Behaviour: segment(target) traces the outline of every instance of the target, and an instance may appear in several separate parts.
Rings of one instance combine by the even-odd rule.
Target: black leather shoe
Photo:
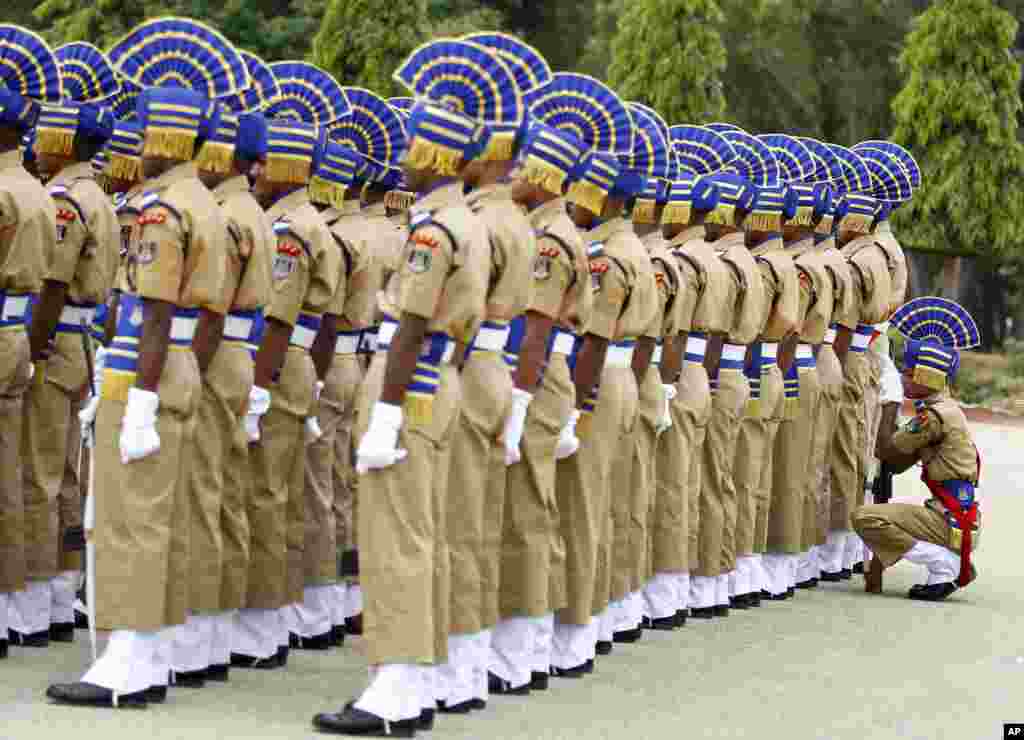
[[[277,650],[276,656],[281,667],[287,666],[289,656],[290,648],[289,646],[279,646]]]
[[[75,611],[75,625],[76,629],[80,629],[87,630],[89,626],[88,619],[87,615],[83,612]]]
[[[54,623],[49,626],[49,638],[51,642],[70,643],[74,643],[74,638],[75,626],[73,622],[68,622],[64,623]]]
[[[613,642],[609,641],[598,641],[596,644],[595,651],[598,656],[606,656],[612,653],[613,647]]]
[[[745,610],[749,608],[746,594],[741,594],[730,598],[730,608],[734,609]]]
[[[843,579],[840,571],[834,572],[822,571],[820,577],[820,581],[828,583],[834,583],[839,582]]]
[[[641,621],[640,628],[642,630],[649,630],[653,628],[653,622],[651,618],[644,616]]]
[[[424,708],[421,711],[417,724],[417,729],[423,731],[428,731],[433,730],[435,718],[435,710],[430,708]]]
[[[531,680],[530,685],[531,691],[546,691],[549,687],[549,674],[547,673],[534,671],[531,674]]]
[[[852,566],[851,573],[856,574],[863,575],[865,571],[863,561],[856,563]]]
[[[626,644],[638,642],[642,637],[642,631],[639,627],[634,629],[621,631],[613,633],[613,641],[616,643],[624,643]]]
[[[339,625],[333,625],[330,633],[331,639],[331,647],[343,647],[346,633],[344,624]]]
[[[797,583],[797,588],[806,590],[807,589],[814,589],[818,587],[819,579],[817,578],[811,578],[804,581]]]
[[[332,646],[332,639],[333,631],[330,631],[311,637],[303,637],[292,633],[289,637],[289,649],[324,651],[329,650]]]
[[[716,618],[724,617],[728,617],[730,610],[729,606],[723,605],[716,605],[713,609],[713,613]]]
[[[47,697],[58,703],[77,706],[139,708],[147,708],[146,691],[117,695],[115,704],[115,691],[85,682],[76,682],[50,685],[46,693]]]
[[[49,630],[32,633],[23,633],[13,630],[9,630],[9,640],[11,644],[23,647],[38,648],[44,648],[49,646],[50,639]]]
[[[511,683],[488,671],[488,686],[490,694],[503,695],[512,695],[521,696],[530,694],[530,682],[514,688]]]
[[[841,580],[850,580],[852,577],[852,569],[842,569],[840,572],[840,576]]]
[[[681,609],[676,611],[675,616],[675,622],[676,626],[680,628],[685,627],[688,615],[689,609]]]
[[[931,601],[935,602],[944,600],[953,593],[958,590],[958,586],[952,582],[928,585],[919,584],[912,587],[908,593],[908,598],[916,600]]]
[[[788,592],[784,592],[779,594],[770,594],[768,599],[772,601],[783,601],[789,598]]]
[[[587,672],[586,667],[586,663],[571,668],[565,669],[552,666],[550,675],[557,678],[576,679],[583,678]]]
[[[9,643],[7,639],[2,639],[0,642],[0,659],[4,659],[7,658],[9,649]]]
[[[231,653],[231,667],[264,670],[271,670],[281,668],[282,666],[278,653],[268,658],[258,658],[243,654]]]
[[[715,616],[714,611],[714,607],[703,607],[699,608],[690,608],[690,617],[695,619],[710,620]]]
[[[786,592],[786,597],[788,598],[792,598],[794,597],[796,592],[795,587],[789,587]]]
[[[346,633],[350,635],[363,635],[363,618],[361,613],[353,617],[349,617],[345,618],[345,625]]]
[[[449,705],[443,701],[436,701],[437,711],[444,714],[469,714],[473,709],[472,700],[468,700],[457,704]]]
[[[396,737],[414,737],[416,729],[420,722],[420,717],[394,722],[390,722],[374,714],[357,709],[352,704],[337,713],[318,713],[313,720],[314,727],[323,732],[353,736]]]
[[[673,631],[678,629],[677,617],[674,614],[673,616],[662,618],[657,618],[652,621],[651,629],[655,631]]]
[[[583,665],[583,669],[585,674],[590,674],[594,673],[595,667],[595,659],[588,659]]]
[[[212,665],[205,670],[205,680],[217,682],[227,682],[229,679],[230,666],[226,664],[220,664],[216,665]]]
[[[206,673],[206,669],[201,670],[181,672],[174,672],[174,686],[178,688],[192,688],[197,689],[205,687]]]
[[[748,605],[753,608],[760,608],[762,605],[762,592],[755,592],[748,595]]]
[[[159,686],[151,686],[143,692],[147,703],[160,704],[164,703],[166,700],[168,689],[167,685],[161,685]]]
[[[478,697],[470,700],[469,702],[473,710],[478,711],[486,709],[488,703],[483,699]]]

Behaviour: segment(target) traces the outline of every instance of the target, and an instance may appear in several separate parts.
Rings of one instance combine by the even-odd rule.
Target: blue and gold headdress
[[[94,102],[101,103],[118,93],[121,87],[118,76],[106,55],[94,46],[84,42],[74,42],[58,47],[54,52],[60,68],[65,98],[79,103]]]
[[[812,175],[806,178],[807,182],[819,183],[824,182],[833,182],[842,179],[844,170],[842,164],[834,152],[827,144],[812,138],[800,137],[800,141],[807,147],[811,154],[814,164],[814,171]]]
[[[0,125],[12,126],[23,132],[33,125],[38,111],[37,103],[60,103],[63,97],[62,80],[58,63],[54,54],[42,39],[35,33],[14,25],[0,24]]]
[[[671,141],[674,148],[680,170],[697,175],[708,175],[721,170],[738,156],[735,147],[720,133],[706,127],[686,125],[677,125],[670,128]]]
[[[815,166],[813,156],[808,147],[795,137],[784,134],[763,134],[756,137],[766,144],[778,163],[780,170],[780,179],[788,184],[807,180],[814,176]]]
[[[921,170],[911,153],[903,147],[895,143],[882,140],[869,140],[860,143],[851,148],[855,152],[860,153],[864,150],[870,149],[877,150],[897,159],[905,168],[910,178],[912,188],[916,190],[921,186],[922,180]]]
[[[130,120],[136,118],[137,99],[142,90],[140,86],[119,75],[120,90],[102,102],[103,106],[109,108],[117,120]]]
[[[645,189],[637,197],[633,208],[632,219],[638,223],[657,223],[656,216],[657,205],[667,203],[670,180],[670,173],[672,152],[669,137],[669,128],[662,118],[653,110],[638,103],[628,103],[635,126],[635,145],[631,160],[632,169],[647,173],[647,183]]]
[[[781,170],[779,164],[771,150],[761,139],[741,130],[726,130],[721,133],[735,148],[737,156],[724,170],[738,175],[757,187],[773,186],[778,184],[781,178]]]
[[[134,183],[141,180],[141,158],[143,139],[141,128],[137,122],[125,120],[119,120],[114,123],[113,131],[106,144],[107,164],[105,173],[108,177]]]
[[[790,183],[789,187],[797,199],[796,210],[793,216],[786,219],[786,223],[798,227],[814,228],[816,232],[826,234],[831,233],[832,218],[831,213],[832,190],[829,184],[825,182],[810,183],[806,182]]]
[[[368,90],[347,86],[344,91],[351,107],[351,115],[328,127],[328,136],[330,140],[355,151],[378,165],[377,176],[388,168],[397,166],[405,149],[405,127],[399,114],[380,97]]]
[[[487,143],[475,155],[484,159],[507,160],[512,159],[525,122],[525,111],[522,95],[512,72],[496,53],[481,45],[462,40],[440,39],[422,45],[411,53],[394,74],[394,78],[420,99],[430,100],[474,121],[487,125]],[[425,143],[421,135],[418,145],[422,147]]]
[[[838,197],[835,210],[834,220],[840,230],[861,234],[870,233],[877,208],[877,200],[868,194],[871,188],[871,176],[866,163],[859,155],[844,147],[833,144],[828,144],[829,149],[836,155],[842,169],[842,176],[832,184]]]
[[[327,72],[309,63],[298,61],[281,61],[269,65],[278,86],[279,96],[264,112],[268,118],[294,120],[320,127],[325,127],[351,114],[351,108],[341,85]]]
[[[716,207],[706,215],[705,223],[736,227],[741,225],[736,219],[736,211],[740,210],[748,213],[753,210],[757,199],[757,189],[748,181],[734,172],[724,171],[703,177],[699,182],[708,182],[714,184],[719,192],[719,198]]]
[[[481,45],[499,57],[506,65],[514,76],[521,93],[526,93],[549,83],[553,76],[550,68],[543,56],[532,47],[514,36],[498,32],[479,32],[462,37],[462,40]]]
[[[110,110],[94,104],[73,102],[69,101],[61,105],[42,105],[36,125],[36,137],[35,148],[37,154],[48,154],[69,157],[73,154],[75,137],[78,133],[100,140],[101,145],[110,135],[113,128],[114,118]]]
[[[315,203],[339,208],[343,206],[348,188],[355,181],[357,168],[360,164],[361,156],[351,148],[328,140],[319,165],[310,181],[309,190],[310,200]]]
[[[567,178],[577,167],[584,150],[582,143],[566,132],[535,121],[530,125],[521,153],[520,177],[530,183],[554,195],[562,195]]]
[[[912,181],[909,173],[899,159],[879,149],[863,148],[856,152],[864,161],[867,166],[871,180],[871,187],[868,193],[877,200],[889,203],[901,203],[910,199],[913,194]]]
[[[230,111],[237,114],[264,111],[276,102],[280,96],[280,88],[271,67],[259,57],[246,51],[242,50],[241,55],[245,63],[250,79],[250,85],[244,90],[236,94],[223,97],[219,99]]]
[[[583,144],[586,148],[613,154],[631,154],[634,146],[634,127],[629,110],[613,91],[601,82],[589,76],[571,73],[556,73],[549,84],[532,91],[526,95],[527,108],[532,118],[551,127],[566,131]]]
[[[871,179],[866,164],[862,158],[847,148],[830,143],[826,145],[836,157],[841,168],[841,176],[832,182],[838,193],[843,194],[850,192],[856,193],[869,191],[871,184]]]
[[[267,179],[273,182],[295,185],[305,185],[309,183],[312,174],[316,169],[322,156],[326,139],[324,132],[313,125],[289,119],[278,120],[272,119],[267,122],[267,161],[265,172]]]
[[[408,118],[415,103],[415,99],[411,97],[404,97],[398,96],[389,98],[386,101],[389,105],[405,118]]]
[[[705,127],[713,131],[720,133],[731,131],[743,131],[743,129],[737,125],[725,122],[712,122],[714,123],[705,124]]]
[[[908,340],[905,346],[904,359],[905,367],[913,369],[914,382],[940,392],[955,376],[960,364],[959,352],[977,347],[980,343],[980,333],[973,319],[967,311],[954,301],[938,297],[922,297],[911,300],[898,309],[890,319],[891,326]]]
[[[716,209],[720,201],[720,189],[707,177],[700,177],[690,172],[681,171],[671,184],[668,203],[663,211],[662,223],[667,224],[689,225],[693,211],[699,211],[709,213]]]
[[[239,130],[239,121],[237,116],[231,112],[221,103],[215,103],[209,134],[206,138],[196,158],[196,164],[199,169],[223,175],[231,172]]]

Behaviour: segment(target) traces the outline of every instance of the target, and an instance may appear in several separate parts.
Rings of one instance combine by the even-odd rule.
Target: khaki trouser
[[[740,416],[750,393],[748,381],[740,370],[722,369],[719,373],[718,390],[712,397],[712,411],[703,448],[703,480],[701,496],[699,543],[699,559],[694,574],[698,576],[711,577],[727,573],[735,568],[734,535],[737,513],[736,491],[733,480],[733,471]]]
[[[598,615],[613,601],[621,600],[626,594],[626,578],[618,579],[612,578],[616,571],[614,555],[617,546],[622,550],[628,550],[630,523],[636,492],[631,490],[633,457],[632,438],[635,433],[639,396],[635,375],[631,369],[608,368],[603,375],[611,372],[617,385],[621,412],[614,423],[607,426],[594,425],[595,432],[614,440],[616,444],[611,452],[611,475],[602,491],[603,496],[604,528],[599,540],[593,614]],[[595,413],[593,421],[612,421]],[[628,577],[628,564],[623,571]]]
[[[358,477],[355,470],[355,460],[357,416],[356,412],[359,391],[366,372],[366,363],[363,356],[352,356],[336,355],[328,376],[328,385],[335,389],[329,393],[326,386],[320,402],[322,411],[328,406],[330,413],[340,416],[334,440],[333,471],[332,475],[334,498],[333,508],[336,527],[336,544],[339,553],[357,550],[356,526],[358,499]]]
[[[271,390],[271,407],[260,422],[261,440],[250,448],[250,455],[253,483],[248,509],[251,543],[247,608],[272,609],[303,601],[305,529],[304,444],[304,413],[298,414],[286,409],[309,409],[312,404],[315,373],[309,353],[295,346],[288,348],[278,384]]]
[[[522,462],[507,468],[506,499],[501,560],[500,614],[502,618],[543,616],[564,605],[564,578],[560,576],[564,563],[564,549],[561,554],[563,563],[556,562],[556,550],[561,550],[555,489],[556,464],[554,455],[559,435],[574,405],[575,393],[564,354],[553,354],[528,410],[521,446]]]
[[[871,365],[865,353],[851,352],[847,355],[841,402],[837,411],[835,434],[832,447],[831,488],[831,529],[836,530],[847,530],[851,528],[850,515],[863,499],[864,472],[863,465],[864,440],[866,436],[866,425],[864,397],[870,383]]]
[[[819,534],[823,529],[824,522],[822,516],[826,501],[823,492],[816,486],[818,466],[814,454],[817,444],[822,394],[817,368],[800,369],[800,401],[797,407],[797,423],[810,427],[809,452],[806,471],[802,476],[803,486],[803,508],[801,530],[801,552],[806,552],[819,543],[820,538],[824,543],[824,537]],[[811,397],[805,399],[805,393]]]
[[[448,622],[438,625],[438,614],[447,609],[444,581],[447,574],[447,552],[439,535],[438,523],[443,523],[444,497],[451,440],[458,411],[461,384],[457,369],[449,365],[442,367],[439,387],[433,401],[429,420],[407,418],[399,435],[398,447],[407,451],[407,458],[388,468],[370,471],[360,479],[361,502],[358,513],[362,589],[364,596],[364,634],[369,664],[442,662],[447,658],[439,634],[447,638]],[[385,353],[376,354],[361,389],[358,404],[358,437],[364,434],[373,404],[379,399],[387,357]]]
[[[588,625],[592,617],[605,609],[611,579],[606,579],[603,590],[598,586],[599,567],[603,567],[602,576],[609,576],[607,562],[599,566],[603,555],[608,553],[609,540],[602,541],[610,532],[610,483],[611,471],[624,421],[627,391],[625,387],[632,375],[630,368],[615,369],[607,368],[603,371],[597,402],[593,412],[582,416],[576,428],[581,442],[579,451],[574,455],[557,462],[556,489],[561,534],[565,549],[565,606],[557,615],[562,624]],[[603,599],[602,603],[595,609],[595,605]]]
[[[626,593],[639,592],[653,575],[651,549],[651,528],[656,508],[657,490],[656,456],[658,439],[656,424],[661,411],[664,396],[659,368],[652,363],[639,389],[639,407],[633,435],[632,479],[627,485],[633,496],[627,548],[614,550],[617,563],[616,572],[628,574],[628,582],[621,584]]]
[[[79,421],[71,417],[72,407],[88,378],[80,335],[61,331],[55,338],[53,355],[36,367],[36,374],[24,398],[24,423],[22,435],[22,451],[24,482],[25,547],[28,578],[46,580],[55,577],[59,569],[59,542],[62,536],[60,528],[59,501],[71,438]]]
[[[875,454],[875,447],[879,425],[881,420],[880,386],[881,368],[881,360],[876,350],[877,342],[872,344],[866,354],[869,367],[868,380],[864,395],[865,417],[865,432],[863,456],[863,467],[866,489],[867,483],[873,480],[877,469]],[[869,491],[865,490],[862,497],[857,503],[867,503]]]
[[[946,547],[959,553],[959,545],[952,539],[951,530],[942,514],[925,506],[889,503],[863,506],[856,509],[852,515],[853,528],[871,550],[881,561],[885,567],[891,566],[905,555],[918,540]]]
[[[821,392],[816,421],[812,454],[812,465],[816,472],[812,474],[812,484],[816,495],[818,527],[815,545],[824,544],[831,529],[832,498],[831,475],[831,463],[837,417],[841,401],[843,381],[843,371],[831,344],[822,344],[819,350],[816,361]]]
[[[0,330],[0,593],[24,590],[27,571],[25,544],[25,507],[22,464],[22,436],[23,398],[29,385],[30,357],[28,340],[24,328],[19,326]]]
[[[611,547],[609,553],[609,602],[617,602],[640,587],[634,583],[643,580],[643,570],[646,566],[646,516],[651,493],[650,489],[654,444],[656,440],[654,425],[658,400],[650,400],[653,395],[661,396],[660,381],[657,376],[657,368],[651,366],[644,380],[643,387],[647,397],[641,399],[634,372],[627,407],[626,430],[617,449],[612,471],[610,495],[611,527]]]
[[[447,495],[446,526],[451,576],[450,629],[452,634],[473,634],[496,624],[505,488],[504,446],[501,437],[511,401],[512,381],[502,355],[496,352],[472,351],[462,368],[460,411],[452,439]]]
[[[683,365],[677,388],[677,396],[670,406],[673,425],[657,439],[656,490],[653,513],[649,526],[651,537],[650,570],[654,573],[687,572],[690,567],[690,541],[696,543],[697,522],[699,517],[700,475],[700,454],[711,409],[711,398],[707,374],[701,364],[687,361]]]
[[[189,594],[190,510],[185,468],[189,463],[183,454],[195,429],[195,414],[200,392],[199,370],[190,348],[170,347],[159,385],[160,405],[156,427],[161,443],[159,451],[145,458],[123,465],[119,447],[120,429],[126,406],[108,373],[96,419],[95,480],[96,606],[97,628],[150,631],[184,623]]]
[[[799,396],[792,419],[786,419],[781,422],[775,439],[771,499],[768,524],[766,551],[777,554],[798,554],[804,550],[804,521],[807,511],[811,482],[811,451],[814,438],[813,413],[817,406],[820,393],[815,368],[799,368]]]
[[[194,611],[214,611],[224,608],[221,603],[225,556],[223,525],[224,496],[227,486],[227,468],[232,450],[244,430],[242,419],[247,407],[249,391],[253,383],[253,362],[248,349],[240,342],[222,341],[204,376],[196,417],[197,434],[187,443],[184,454],[187,465],[185,472],[191,517],[190,546],[190,587],[189,608]]]
[[[737,494],[737,518],[734,541],[735,557],[744,557],[763,550],[756,547],[763,542],[760,535],[767,532],[767,519],[770,508],[771,480],[774,452],[774,437],[784,410],[784,392],[782,375],[777,363],[762,367],[760,377],[760,398],[756,412],[741,419],[736,446],[734,477]]]
[[[243,418],[236,426],[229,447],[225,450],[224,475],[221,516],[222,556],[222,570],[220,604],[221,610],[234,610],[246,607],[250,561],[250,547],[251,529],[249,523],[248,508],[253,488],[253,464]]]
[[[78,416],[82,403],[77,399],[72,401],[71,410],[71,419],[63,478],[58,497],[59,532],[58,545],[58,570],[64,572],[82,570],[84,543],[79,539],[78,544],[71,547],[65,542],[65,536],[69,533],[82,532],[83,522],[83,482],[88,480],[88,456],[81,446],[81,432]]]

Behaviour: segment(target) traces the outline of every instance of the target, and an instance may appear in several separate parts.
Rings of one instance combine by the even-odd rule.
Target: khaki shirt
[[[592,280],[595,291],[594,311],[587,331],[610,341],[639,337],[654,321],[657,308],[657,291],[650,259],[628,220],[618,216],[583,234],[584,239],[592,246],[603,245],[604,255],[590,261]]]
[[[20,153],[16,150],[0,154],[0,290],[9,294],[39,293],[47,270],[49,257],[56,251],[56,208],[50,196],[40,183],[24,169]]]
[[[511,199],[511,187],[503,184],[496,184],[477,189],[466,197],[467,205],[487,227],[491,251],[491,267],[486,308],[486,318],[501,321],[508,321],[524,313],[532,302],[532,285],[531,275],[537,255],[537,245],[534,232],[523,208]]]
[[[896,432],[892,439],[893,446],[903,454],[917,453],[931,480],[938,482],[953,480],[967,480],[977,485],[979,475],[977,452],[969,431],[966,417],[961,408],[945,391],[927,398],[923,407],[913,419]]]
[[[854,297],[849,265],[838,250],[834,239],[829,239],[818,245],[819,253],[832,281],[833,297],[833,308],[830,324],[839,324],[852,330],[856,328],[855,312],[852,306]],[[853,324],[848,323],[853,316]]]
[[[321,213],[333,237],[341,260],[340,267],[341,271],[336,291],[326,312],[341,318],[340,330],[364,329],[373,321],[375,291],[372,282],[372,249],[367,239],[371,235],[366,226],[367,219],[358,209],[346,208],[341,211],[331,209]]]
[[[908,269],[905,253],[894,235],[889,221],[883,221],[877,225],[873,233],[874,240],[888,255],[892,285],[892,296],[890,302],[890,315],[905,302],[908,286]]]
[[[46,278],[68,285],[67,298],[73,302],[98,304],[105,301],[112,286],[119,262],[120,244],[120,226],[111,201],[95,181],[90,163],[79,163],[66,168],[47,184],[57,209],[57,245],[49,265]]]
[[[486,227],[466,206],[461,182],[454,182],[437,188],[419,199],[410,210],[410,235],[403,249],[398,270],[394,273],[381,297],[380,310],[396,319],[408,313],[428,320],[428,332],[444,332],[460,343],[469,344],[483,319],[490,266],[490,252]]]
[[[128,278],[141,298],[165,301],[183,308],[203,308],[219,312],[222,305],[226,275],[226,224],[213,196],[198,178],[195,163],[183,163],[172,168],[159,177],[146,183],[146,194],[139,202],[140,214],[133,229],[130,251],[132,259]]]
[[[876,324],[885,320],[890,314],[892,291],[891,273],[888,255],[871,236],[856,238],[842,248],[841,252],[850,265],[850,272],[853,289],[852,294],[852,303],[856,305],[860,324]]]
[[[731,325],[733,307],[730,301],[730,289],[727,269],[715,253],[714,246],[703,239],[705,231],[703,225],[685,229],[670,242],[669,247],[678,264],[682,281],[678,313],[678,331],[683,332],[696,331],[709,333],[725,333]]]
[[[567,215],[564,198],[555,198],[529,212],[529,220],[535,232],[538,254],[532,270],[533,287],[531,309],[555,320],[560,328],[578,334],[584,333],[592,313],[594,299],[586,248],[580,234]]]
[[[659,338],[673,336],[679,333],[679,295],[683,282],[679,264],[672,256],[663,237],[658,230],[642,238],[642,242],[650,257],[658,296],[658,302],[654,323],[644,332],[644,336]]]
[[[366,242],[370,251],[369,261],[371,274],[369,278],[370,302],[370,319],[372,323],[379,323],[380,317],[377,308],[378,294],[384,287],[397,268],[402,250],[408,238],[408,230],[407,219],[404,213],[396,217],[389,217],[384,200],[363,208],[362,214],[365,218]]]
[[[748,345],[757,339],[766,320],[763,314],[764,309],[763,288],[760,272],[750,251],[745,245],[745,236],[742,232],[727,234],[711,244],[727,269],[729,292],[728,305],[732,306],[732,324],[728,331],[728,342],[739,345]]]
[[[825,333],[831,322],[834,306],[833,279],[827,267],[823,252],[814,248],[814,240],[811,236],[786,249],[794,259],[801,287],[801,314],[803,318],[799,332],[801,342],[815,345],[823,342]]]
[[[214,189],[213,196],[223,212],[227,223],[227,276],[222,306],[237,311],[246,311],[265,307],[269,301],[272,287],[271,268],[275,245],[273,228],[266,214],[249,191],[247,177],[238,176],[227,180]]]
[[[335,293],[341,270],[341,256],[327,227],[320,214],[311,203],[306,188],[300,188],[279,200],[267,212],[267,216],[274,224],[276,247],[272,269],[273,289],[266,316],[293,327],[301,311],[319,317],[326,311]]]
[[[760,335],[761,341],[772,342],[780,342],[797,328],[802,321],[809,301],[809,291],[801,290],[801,282],[792,258],[784,249],[784,244],[781,238],[772,238],[751,250],[761,275],[763,289],[761,311],[765,323]]]
[[[114,289],[123,292],[134,292],[128,278],[131,255],[130,246],[133,232],[139,213],[138,205],[142,198],[143,192],[141,184],[114,199],[115,212],[118,220],[120,232],[120,239],[119,260],[113,285]],[[134,267],[131,272],[134,276]]]

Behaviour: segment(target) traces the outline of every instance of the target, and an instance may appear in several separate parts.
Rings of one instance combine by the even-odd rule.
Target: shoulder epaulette
[[[84,224],[87,220],[84,211],[80,205],[71,194],[69,189],[63,185],[58,185],[51,188],[49,193],[52,198],[56,200],[58,199],[71,205],[78,217]],[[64,219],[68,221],[73,219]]]
[[[162,214],[147,214],[147,211],[158,208],[165,210],[171,214],[179,223],[182,219],[180,212],[174,207],[159,198],[159,194],[153,193],[144,197],[139,207],[139,212],[138,223],[141,225],[163,223]]]
[[[588,260],[596,259],[605,255],[604,242],[591,242],[587,248],[587,256]]]
[[[438,228],[446,234],[450,241],[453,250],[458,250],[458,243],[452,231],[443,223],[434,218],[435,211],[423,211],[417,213],[411,218],[409,228],[409,238],[412,239],[415,232],[420,229],[429,226],[433,226]]]
[[[343,238],[331,231],[331,235],[340,250],[345,261],[345,276],[351,276],[352,270],[352,257],[349,243]]]
[[[304,239],[293,229],[290,221],[282,220],[274,221],[273,228],[275,234],[278,239],[289,236],[298,242],[311,260],[313,257],[311,248],[307,241]]]

